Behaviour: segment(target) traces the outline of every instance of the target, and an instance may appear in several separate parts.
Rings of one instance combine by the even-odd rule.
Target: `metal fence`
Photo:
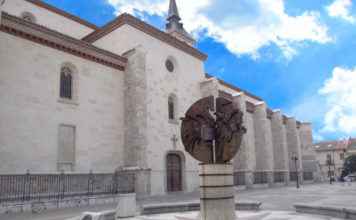
[[[313,172],[304,172],[303,175],[303,179],[307,181],[310,181],[314,179],[313,176]]]
[[[268,183],[267,173],[265,172],[255,172],[254,175],[254,184],[264,184]]]
[[[246,184],[245,181],[245,172],[234,172],[234,185],[237,186],[241,186]]]
[[[274,182],[277,183],[283,183],[284,181],[285,176],[285,172],[274,172]]]
[[[135,177],[134,173],[126,172],[117,172],[110,174],[96,174],[92,173],[84,174],[32,174],[28,173],[23,175],[0,175],[0,203],[5,202],[21,202],[38,200],[36,201],[47,200],[60,200],[72,197],[76,197],[113,194],[124,193],[130,193],[135,191]]]
[[[297,179],[297,172],[290,172],[290,181],[296,181]]]

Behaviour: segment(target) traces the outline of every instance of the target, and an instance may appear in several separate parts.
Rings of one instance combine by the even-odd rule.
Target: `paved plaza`
[[[356,207],[356,186],[355,182],[352,186],[345,186],[342,184],[336,183],[332,185],[326,184],[313,184],[302,186],[299,190],[293,186],[265,189],[243,190],[238,190],[236,198],[240,202],[257,201],[262,202],[261,211],[256,213],[240,212],[240,215],[247,219],[259,219],[263,220],[274,219],[311,219],[334,219],[326,217],[304,217],[308,215],[296,215],[293,205],[297,203],[300,204],[307,204],[331,206],[339,207],[352,208]],[[110,210],[115,208],[115,204],[111,205],[71,209],[49,211],[41,214],[36,214],[25,213],[9,215],[0,215],[0,220],[61,220],[73,218],[80,215],[83,211],[92,211],[94,212],[106,210]],[[162,196],[157,196],[138,201],[140,205],[176,203],[199,201],[199,193],[192,193],[188,194],[173,194]],[[159,216],[158,220],[165,219],[169,220],[168,216],[175,217],[172,214]],[[142,219],[152,220],[157,216],[139,217],[137,220],[144,220]]]
[[[301,214],[297,214],[293,212],[281,211],[269,211],[251,212],[247,212],[241,211],[243,212],[237,212],[237,219],[240,220],[340,220],[337,218],[332,218],[321,216],[316,216]],[[190,212],[188,213],[180,214],[176,213],[172,214],[157,215],[149,216],[144,216],[132,218],[126,220],[194,220],[198,219],[198,213],[194,212]]]

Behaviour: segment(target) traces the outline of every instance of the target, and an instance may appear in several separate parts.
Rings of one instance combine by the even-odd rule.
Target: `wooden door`
[[[168,192],[173,192],[182,191],[182,162],[180,156],[176,154],[168,154],[167,157],[167,188]]]

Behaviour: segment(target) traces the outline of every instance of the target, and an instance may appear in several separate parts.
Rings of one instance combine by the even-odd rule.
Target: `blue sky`
[[[195,0],[176,0],[186,29],[193,34],[198,41],[197,47],[210,56],[205,65],[207,72],[250,92],[264,99],[272,109],[281,109],[285,114],[295,116],[302,121],[309,121],[313,123],[315,141],[356,136],[356,0]],[[168,0],[44,0],[47,2],[100,26],[115,18],[117,14],[128,12],[161,29],[164,28],[166,12],[168,7]]]

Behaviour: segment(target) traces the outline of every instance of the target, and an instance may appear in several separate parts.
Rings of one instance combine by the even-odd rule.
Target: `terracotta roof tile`
[[[60,9],[48,4],[43,1],[39,0],[24,0],[30,3],[34,4],[40,7],[48,10],[52,12],[60,15],[67,18],[72,20],[78,23],[88,27],[94,30],[96,30],[100,28],[95,25],[78,17]]]
[[[316,151],[326,151],[339,150],[346,149],[347,147],[347,143],[343,141],[322,141],[324,142],[315,143],[313,146]]]
[[[87,42],[92,43],[101,38],[111,33],[111,32],[124,25],[127,24],[147,34],[168,44],[189,54],[203,61],[207,59],[207,55],[206,55],[193,47],[182,41],[181,41],[174,37],[158,29],[151,25],[146,23],[131,15],[124,13],[118,17],[114,20],[110,22],[103,27],[97,30],[86,36],[82,40]]]

